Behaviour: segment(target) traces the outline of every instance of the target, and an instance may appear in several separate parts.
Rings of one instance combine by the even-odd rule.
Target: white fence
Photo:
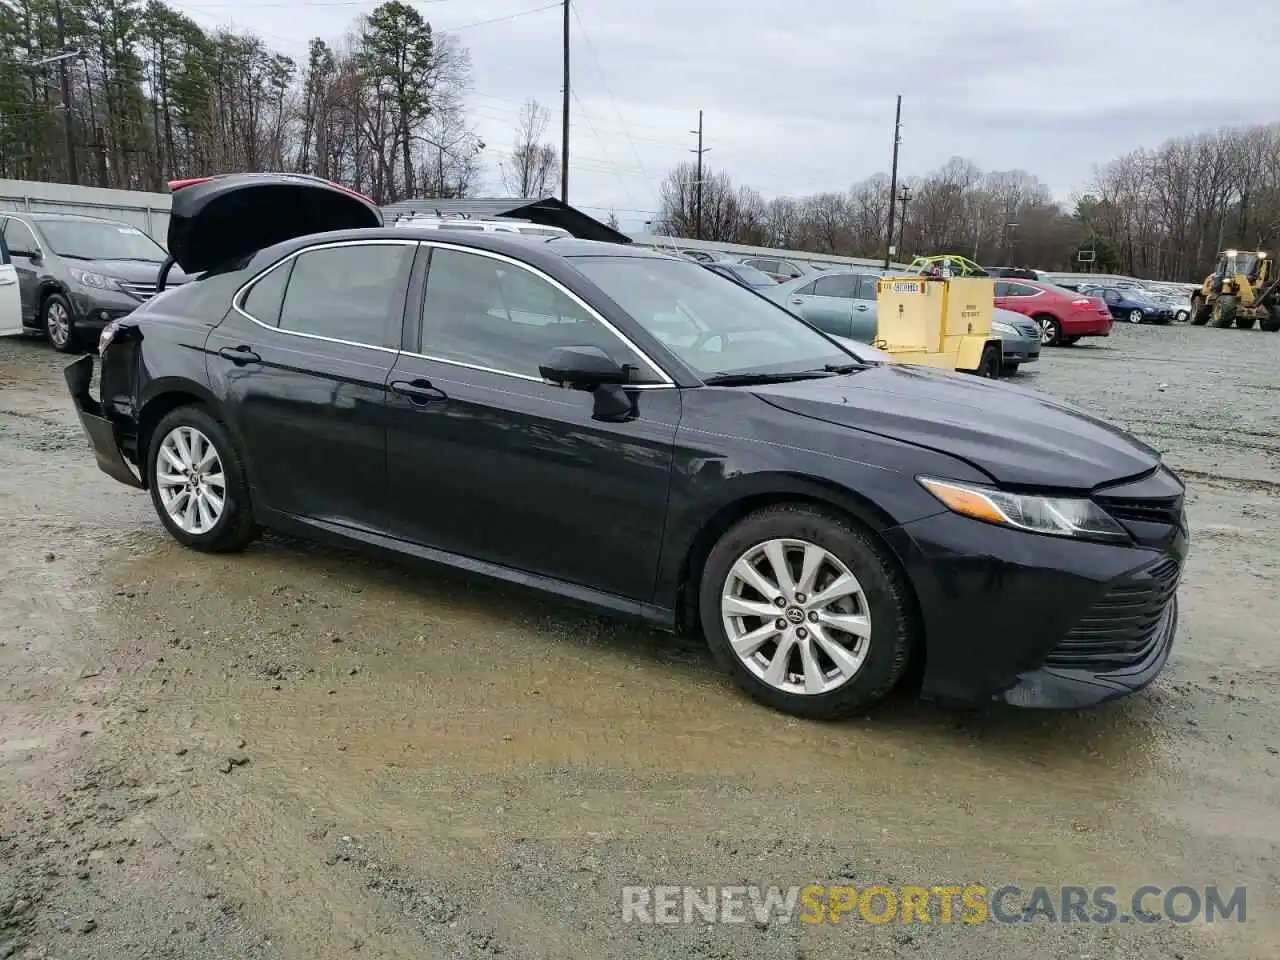
[[[0,179],[0,214],[5,210],[88,215],[120,220],[143,230],[163,245],[167,234],[171,196],[166,194],[4,179]]]

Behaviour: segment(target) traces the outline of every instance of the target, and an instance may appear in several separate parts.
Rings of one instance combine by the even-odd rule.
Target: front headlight
[[[1113,541],[1126,541],[1130,539],[1126,529],[1090,499],[1053,497],[1013,493],[986,486],[919,477],[918,481],[945,506],[955,513],[981,521],[1026,531],[1056,536]]]
[[[75,281],[83,286],[97,289],[120,290],[119,284],[116,279],[88,271],[72,270],[71,275]]]
[[[1017,338],[1019,334],[1015,327],[1000,321],[993,321],[991,326],[993,332],[1003,337]]]

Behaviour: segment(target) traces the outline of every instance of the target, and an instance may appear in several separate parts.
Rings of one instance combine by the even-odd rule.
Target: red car
[[[1109,309],[1103,298],[1083,295],[1049,283],[1026,280],[997,280],[995,285],[995,306],[1023,314],[1035,320],[1041,329],[1041,342],[1045,345],[1071,345],[1083,337],[1110,335],[1112,319]]]

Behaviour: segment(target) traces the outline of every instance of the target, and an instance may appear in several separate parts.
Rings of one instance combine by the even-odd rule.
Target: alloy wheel
[[[857,578],[837,556],[812,542],[796,539],[772,539],[749,548],[732,566],[721,591],[721,621],[731,647],[744,666],[761,681],[782,692],[807,695],[822,695],[843,686],[859,672],[866,658],[871,640],[871,617],[867,598]]]
[[[171,521],[186,534],[199,535],[207,533],[215,527],[223,515],[226,499],[226,481],[221,460],[215,447],[201,430],[183,424],[174,428],[162,440],[155,466],[155,480],[162,504]]]
[[[1137,308],[1129,312],[1128,318],[1131,323],[1138,324],[1142,323],[1143,319],[1143,312]]]
[[[1042,345],[1053,345],[1057,342],[1058,334],[1054,321],[1048,318],[1040,318],[1036,320],[1040,330],[1040,341]]]
[[[57,347],[65,347],[69,341],[71,329],[71,323],[69,314],[65,307],[58,300],[54,300],[46,306],[46,333],[51,343]]]
[[[1178,310],[1175,316],[1175,320],[1179,323],[1183,323],[1189,321],[1190,313],[1186,310]]]

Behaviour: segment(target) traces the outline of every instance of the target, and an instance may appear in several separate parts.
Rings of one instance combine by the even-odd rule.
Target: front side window
[[[4,231],[4,241],[10,252],[16,251],[25,254],[35,253],[39,248],[32,232],[25,224],[15,219],[8,219]]]
[[[783,374],[820,370],[826,365],[849,365],[850,356],[786,310],[736,284],[725,284],[694,264],[673,259],[642,257],[574,257],[575,267],[651,335],[701,377],[754,373]]]
[[[657,373],[619,338],[572,298],[533,271],[503,260],[479,254],[439,248],[432,251],[423,305],[421,352],[430,357],[479,367],[497,372],[540,378],[539,369],[558,347],[597,346],[619,364],[633,366],[632,382],[639,384],[662,382]],[[689,269],[711,276],[703,267],[689,262]]]
[[[166,251],[143,231],[123,223],[87,220],[43,220],[39,225],[48,247],[59,256],[81,260],[131,260],[160,264],[166,259]]]
[[[400,318],[398,309],[415,248],[412,244],[394,243],[326,247],[308,251],[297,256],[289,276],[280,312],[279,326],[282,330],[370,346],[395,347],[400,342]]]

